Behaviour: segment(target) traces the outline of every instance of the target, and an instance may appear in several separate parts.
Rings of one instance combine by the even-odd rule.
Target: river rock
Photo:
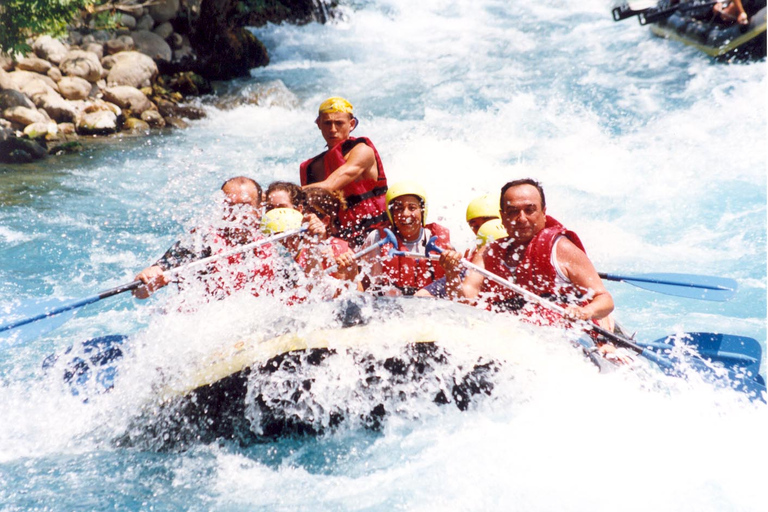
[[[158,0],[154,3],[150,4],[148,14],[152,16],[156,23],[162,23],[170,20],[176,17],[176,15],[179,9],[179,0]]]
[[[150,86],[153,79],[158,75],[158,69],[156,63],[148,56],[136,51],[130,51],[116,54],[105,59],[111,59],[111,68],[107,76],[107,86],[126,85],[138,88]]]
[[[134,41],[132,37],[127,35],[124,35],[106,42],[105,45],[107,54],[112,55],[120,52],[133,50],[135,47]]]
[[[104,56],[104,45],[101,43],[93,41],[88,43],[83,46],[83,50],[88,52],[93,53],[100,59]]]
[[[25,127],[31,124],[38,123],[44,123],[49,121],[48,116],[36,110],[36,109],[23,106],[14,106],[16,107],[7,108],[2,111],[2,116],[6,119]]]
[[[47,76],[57,83],[60,82],[63,77],[62,73],[61,72],[58,68],[54,66],[50,68],[46,74]]]
[[[173,28],[170,22],[165,22],[154,28],[153,32],[164,40],[166,40],[174,33]]]
[[[21,91],[29,97],[38,109],[45,110],[50,117],[58,122],[66,122],[74,120],[76,115],[74,107],[60,96],[59,93],[54,90],[41,80],[32,80],[27,83]]]
[[[52,135],[54,136],[58,134],[58,128],[56,123],[48,121],[49,122],[38,122],[27,125],[24,130],[24,135],[31,139],[45,139]]]
[[[196,120],[204,118],[206,114],[204,110],[200,108],[188,105],[178,105],[168,100],[160,99],[158,102],[158,109],[165,118],[171,117],[180,118],[184,118],[192,120]]]
[[[82,33],[76,30],[70,30],[68,34],[68,40],[71,45],[77,46],[81,45],[84,37]]]
[[[129,29],[134,29],[137,23],[137,19],[133,16],[125,13],[121,13],[118,18],[118,22],[120,25]]]
[[[141,119],[147,123],[151,127],[161,128],[165,126],[166,122],[160,113],[156,110],[147,110],[141,113]]]
[[[58,126],[58,131],[63,135],[71,135],[76,133],[76,128],[74,123],[59,123]]]
[[[97,82],[101,77],[103,68],[96,54],[90,52],[79,50],[74,50],[67,53],[59,66],[62,73],[68,76],[77,76],[91,82]]]
[[[25,163],[45,158],[47,154],[46,148],[33,141],[21,138],[16,136],[13,130],[5,128],[0,128],[0,162],[7,163]]]
[[[149,99],[140,91],[134,87],[128,86],[115,86],[104,89],[103,98],[107,101],[113,103],[124,109],[128,109],[135,114],[139,115],[143,112],[153,107]]]
[[[26,57],[19,61],[16,66],[16,69],[21,70],[30,71],[42,74],[46,74],[50,70],[52,66],[50,62],[46,60],[35,57]]]
[[[155,22],[153,18],[149,14],[145,14],[138,19],[137,24],[135,28],[137,30],[151,30],[154,26]]]
[[[132,117],[127,119],[123,125],[123,130],[133,133],[147,133],[150,131],[150,127],[148,123],[142,120],[137,118]]]
[[[0,52],[0,71],[10,71],[14,69],[14,63],[12,59],[4,53]]]
[[[50,62],[57,65],[64,59],[68,51],[67,47],[62,42],[47,35],[45,35],[37,38],[32,45],[33,50],[37,56]]]
[[[157,61],[170,62],[172,58],[172,50],[166,41],[161,37],[150,31],[142,30],[133,32],[132,35],[136,49],[148,56]]]
[[[27,96],[15,89],[5,89],[0,91],[0,111],[19,106],[31,109],[35,108],[34,104]]]
[[[58,85],[49,76],[28,71],[19,70],[9,73],[8,75],[14,83],[16,89],[28,95],[31,99],[33,95],[25,90],[31,83],[37,82],[41,82],[54,91],[58,92]]]
[[[76,128],[79,134],[94,135],[100,135],[113,133],[117,131],[117,117],[113,112],[105,110],[97,110],[97,111],[85,113],[78,119]]]
[[[179,118],[170,116],[164,118],[166,126],[167,126],[179,129],[186,129],[189,125],[187,122]]]
[[[92,84],[86,80],[78,77],[64,77],[59,83],[59,89],[61,94],[65,99],[72,100],[82,100],[86,98],[90,95],[92,88]]]

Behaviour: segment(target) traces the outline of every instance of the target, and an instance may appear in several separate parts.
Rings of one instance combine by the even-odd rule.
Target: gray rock
[[[164,119],[160,113],[156,110],[147,110],[141,113],[141,119],[146,122],[147,122],[149,126],[154,127],[160,128],[165,127],[166,123]]]
[[[167,40],[173,33],[173,27],[170,22],[165,22],[154,28],[153,32],[162,38],[162,39]]]
[[[170,42],[174,49],[179,49],[183,47],[185,42],[183,36],[177,33],[173,33]]]
[[[120,52],[133,50],[135,46],[133,38],[131,36],[125,35],[109,41],[105,43],[106,51],[108,55],[112,55]]]
[[[0,162],[7,163],[26,163],[41,159],[47,156],[46,148],[33,141],[24,139],[16,136],[12,130],[5,128],[0,128]]]
[[[64,77],[59,83],[59,89],[60,93],[65,99],[72,100],[82,100],[86,98],[90,95],[92,88],[92,84],[84,79],[77,77]]]
[[[100,59],[104,56],[104,45],[100,43],[96,42],[89,42],[83,46],[83,50],[93,53]]]
[[[73,45],[78,46],[82,44],[83,38],[84,36],[78,31],[73,30],[69,32],[68,37],[69,42]]]
[[[114,86],[104,90],[103,96],[104,100],[115,104],[123,109],[128,109],[135,114],[139,115],[153,106],[149,99],[140,91],[137,88],[129,86]]]
[[[141,16],[144,10],[143,6],[136,2],[131,0],[121,2],[117,7],[117,10],[123,13],[125,13],[133,17],[136,19]]]
[[[135,17],[129,14],[121,13],[118,20],[119,24],[129,29],[133,29],[136,27],[137,21]]]
[[[68,51],[67,47],[60,41],[49,36],[46,35],[38,37],[32,45],[33,50],[37,56],[58,65],[65,57]]]
[[[136,51],[131,51],[127,52],[122,52],[109,57],[111,59],[112,65],[106,80],[108,86],[127,85],[138,88],[151,86],[152,80],[158,75],[158,69],[154,60],[148,56]]]
[[[19,106],[34,109],[34,104],[25,94],[13,89],[6,89],[4,90],[0,90],[0,111]]]
[[[96,42],[96,38],[91,34],[87,34],[89,35],[84,36],[81,42],[81,46],[90,43]]]
[[[22,59],[16,64],[16,69],[21,70],[30,71],[43,74],[47,73],[51,69],[52,65],[49,61],[35,57],[30,56]]]
[[[151,30],[155,24],[155,20],[149,14],[145,14],[138,19],[137,24],[135,28],[137,30]]]
[[[170,47],[163,38],[152,32],[148,31],[136,31],[131,33],[137,50],[155,60],[159,61],[170,62],[172,58],[172,52]]]
[[[183,129],[188,128],[189,124],[185,121],[179,118],[171,116],[165,117],[166,126],[168,126],[179,129]]]
[[[176,17],[176,15],[179,9],[179,0],[158,0],[157,2],[149,6],[149,13],[157,23],[162,23],[170,20]]]
[[[36,110],[36,109],[23,106],[16,106],[3,110],[2,115],[4,118],[12,122],[25,127],[34,123],[45,123],[49,121],[48,116]]]
[[[108,31],[104,30],[99,30],[94,32],[93,33],[93,34],[95,41],[104,43],[105,42],[113,38],[112,37],[112,36]]]
[[[89,112],[82,115],[77,122],[76,127],[78,134],[93,135],[100,135],[113,133],[117,131],[117,117],[112,111],[100,110],[99,111]]]
[[[67,53],[59,66],[62,73],[67,76],[77,76],[91,82],[97,82],[101,77],[102,71],[102,67],[98,57],[93,53],[80,50],[74,50]]]
[[[75,120],[76,114],[74,107],[69,102],[65,100],[57,93],[51,91],[50,93],[33,98],[33,100],[38,108],[46,111],[51,118],[58,122],[70,122]]]
[[[169,117],[180,118],[184,118],[192,120],[198,120],[204,118],[206,115],[203,109],[189,105],[178,105],[168,100],[160,99],[158,102],[158,109],[163,117],[165,117],[167,122]]]

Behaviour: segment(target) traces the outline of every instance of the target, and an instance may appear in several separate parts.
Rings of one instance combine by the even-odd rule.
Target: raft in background
[[[749,5],[745,5],[750,23],[744,27],[736,23],[727,25],[717,20],[712,10],[713,2],[685,2],[670,6],[669,2],[661,1],[655,7],[638,9],[629,4],[614,8],[612,12],[615,22],[637,15],[640,25],[650,25],[651,32],[657,36],[681,42],[719,60],[737,59],[741,60],[766,58],[766,8],[764,0],[759,9],[750,14]]]

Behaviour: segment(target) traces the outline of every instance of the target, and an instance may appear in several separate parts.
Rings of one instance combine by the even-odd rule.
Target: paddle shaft
[[[379,248],[385,244],[389,243],[396,247],[397,245],[397,240],[395,236],[391,230],[384,228],[385,237],[369,247],[361,250],[355,253],[353,257],[357,259]],[[332,274],[338,270],[338,264],[328,268],[325,272],[328,274]]]
[[[112,296],[136,289],[144,283],[140,280],[136,280],[79,300],[73,301],[58,307],[44,311],[42,313],[0,326],[0,332],[19,327],[87,305]],[[186,265],[168,270],[163,273],[168,277],[196,267],[204,265],[221,258],[239,254],[263,245],[281,240],[300,233],[306,230],[306,228],[289,231],[217,254],[198,260]]]
[[[724,291],[731,291],[731,289],[717,285],[710,285],[687,282],[674,281],[636,276],[626,276],[604,273],[598,273],[599,277],[610,281],[627,282],[635,281],[639,282],[673,286],[679,286],[709,290]]]

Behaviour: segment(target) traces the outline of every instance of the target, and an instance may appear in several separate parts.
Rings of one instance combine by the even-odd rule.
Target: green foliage
[[[26,41],[29,38],[45,34],[60,36],[65,34],[67,24],[71,22],[79,12],[98,1],[94,0],[0,0],[0,50],[6,53],[16,52],[27,53],[30,49]]]

